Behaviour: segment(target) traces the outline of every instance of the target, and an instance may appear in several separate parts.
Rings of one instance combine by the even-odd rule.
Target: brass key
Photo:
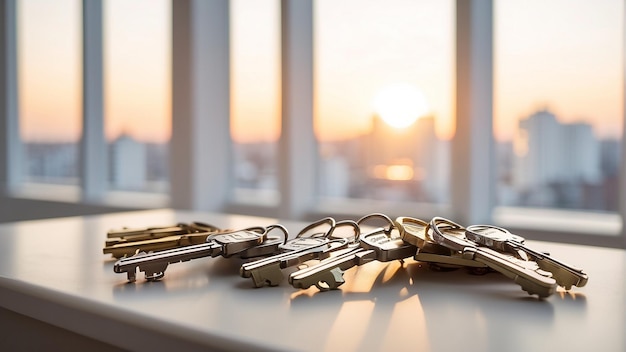
[[[418,250],[414,257],[415,260],[427,263],[432,270],[452,270],[464,267],[474,274],[484,274],[490,270],[485,264],[471,259],[464,258],[460,252],[452,250],[447,247],[438,244],[428,235],[429,231],[429,223],[420,219],[408,217],[398,217],[395,222],[404,241],[418,247]]]
[[[374,260],[385,262],[404,259],[415,255],[418,248],[403,241],[392,222],[389,218],[381,214],[370,214],[357,221],[360,227],[365,220],[377,217],[385,219],[390,225],[385,228],[379,228],[367,234],[361,234],[358,245],[334,256],[323,260],[316,265],[292,273],[289,277],[289,282],[293,287],[305,289],[314,285],[321,291],[336,289],[345,282],[343,275],[344,271],[354,266],[362,265]]]
[[[493,269],[512,279],[526,291],[530,294],[536,294],[540,297],[547,297],[554,293],[557,285],[555,279],[543,275],[537,271],[527,266],[522,265],[511,258],[489,248],[480,246],[476,243],[465,238],[465,230],[462,226],[451,221],[440,217],[436,217],[431,220],[429,229],[432,237],[437,243],[456,251],[462,253],[464,258],[471,259],[481,262]]]
[[[145,272],[145,276],[148,281],[158,280],[162,278],[166,269],[169,264],[189,260],[206,257],[215,257],[219,255],[226,257],[244,253],[251,248],[262,244],[267,238],[267,234],[274,229],[279,229],[285,233],[288,231],[281,225],[271,225],[267,227],[255,227],[217,235],[210,237],[206,243],[202,244],[189,246],[151,253],[146,253],[142,252],[130,257],[120,259],[115,263],[113,268],[116,273],[127,273],[127,277],[129,282],[135,281],[137,268],[141,271]]]
[[[158,251],[191,245],[205,243],[207,237],[213,235],[230,231],[231,230],[221,230],[214,226],[195,222],[189,225],[181,223],[175,226],[140,229],[126,229],[113,231],[109,231],[108,236],[112,237],[105,242],[103,250],[104,254],[110,254],[116,258],[120,258],[133,255],[141,251],[147,252]]]
[[[300,264],[311,259],[319,259],[329,253],[348,246],[350,242],[358,241],[359,233],[359,227],[354,221],[346,220],[330,224],[323,219],[306,227],[293,239],[287,241],[284,245],[280,246],[281,253],[270,257],[243,264],[239,271],[242,277],[247,278],[251,277],[256,287],[261,287],[267,284],[271,286],[277,286],[283,279],[282,269]],[[334,237],[344,228],[350,228],[352,239],[344,237]],[[318,233],[315,229],[323,226],[326,225],[327,231]]]
[[[583,270],[564,263],[555,259],[549,255],[540,252],[528,247],[524,243],[524,238],[513,234],[507,230],[496,226],[488,225],[473,225],[466,228],[466,237],[475,242],[499,251],[516,254],[521,251],[529,256],[532,260],[536,262],[541,269],[552,273],[553,276],[558,284],[568,290],[573,286],[584,287],[588,280],[588,276]]]
[[[175,225],[143,228],[123,228],[119,230],[110,230],[107,235],[106,245],[112,245],[118,243],[122,243],[160,238],[175,235],[179,235],[197,232],[213,232],[221,230],[217,227],[212,225],[199,222],[192,222],[191,224],[179,223]]]

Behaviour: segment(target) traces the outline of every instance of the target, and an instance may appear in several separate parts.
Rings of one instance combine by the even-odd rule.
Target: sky
[[[450,0],[346,0],[340,1],[316,0],[314,4],[314,69],[315,133],[322,140],[336,140],[354,137],[367,132],[371,126],[375,97],[385,87],[396,84],[409,84],[422,91],[436,121],[437,135],[448,140],[454,133],[454,2]],[[589,121],[598,137],[621,137],[623,129],[623,2],[619,0],[591,1],[583,0],[494,1],[494,134],[499,141],[513,138],[518,120],[546,107],[553,111],[562,122]],[[104,0],[105,96],[105,129],[108,140],[126,133],[142,141],[165,142],[171,136],[171,3],[166,0]],[[22,138],[31,141],[78,140],[81,127],[81,0],[19,0],[18,5],[18,71]],[[236,141],[276,140],[280,132],[280,60],[279,0],[233,0],[231,4],[231,92],[232,134]]]

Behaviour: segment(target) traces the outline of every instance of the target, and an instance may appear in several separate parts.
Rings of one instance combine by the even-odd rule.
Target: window
[[[584,1],[518,2],[495,2],[494,30],[495,36],[495,88],[494,133],[497,141],[498,161],[498,205],[508,206],[539,207],[618,212],[620,155],[623,126],[623,1],[614,0],[593,4]]]
[[[512,225],[526,237],[598,244],[583,232],[592,233],[601,227],[610,239],[599,243],[623,247],[626,191],[623,172],[623,44],[624,4],[617,0],[591,5],[585,2],[515,3],[431,1],[354,2],[306,1],[249,3],[237,2],[105,2],[106,138],[119,142],[126,165],[148,157],[148,149],[135,148],[137,141],[164,144],[171,137],[173,142],[160,152],[173,154],[172,164],[160,163],[161,174],[154,181],[169,181],[169,197],[174,207],[299,219],[338,214],[363,215],[363,208],[351,206],[366,203],[379,212],[425,217],[442,214],[460,222],[476,204],[484,218],[502,226]],[[56,21],[57,8],[47,8],[47,3],[32,0],[19,2],[20,90],[22,133],[25,141],[76,143],[80,136],[79,67],[79,2],[71,1],[54,3],[76,18],[48,24],[51,36],[38,30],[27,11],[47,12],[41,21]],[[29,95],[60,71],[65,74],[52,93],[68,110],[44,109],[53,116],[41,120],[29,102],[50,97]],[[50,127],[46,133],[62,125],[64,140],[40,140],[36,130],[62,115],[67,119]],[[64,181],[50,178],[45,182],[76,183],[78,173],[67,166],[62,165]],[[127,23],[145,12],[140,6],[159,7],[158,14],[148,11],[145,27]],[[244,189],[256,202],[247,208],[230,196]],[[36,50],[49,48],[43,61],[24,49],[40,35]],[[543,237],[547,217],[561,237]],[[120,185],[111,174],[112,189],[133,189],[142,182]],[[28,79],[39,70],[49,70],[35,84]],[[172,76],[168,81],[169,47],[173,47]],[[495,188],[495,203],[480,197]],[[493,151],[497,165],[481,164]],[[141,33],[147,29],[156,40],[154,46]],[[59,47],[69,57],[65,62],[55,55]],[[581,232],[580,221],[592,221],[594,225]],[[144,182],[144,190],[167,190]],[[67,151],[55,160],[77,158]],[[325,207],[336,199],[343,209]],[[280,195],[269,202],[260,193]],[[170,5],[173,39],[168,35]],[[131,103],[116,92],[138,98]],[[168,111],[175,110],[170,130]],[[496,144],[481,143],[494,135]],[[493,71],[493,84],[483,84]],[[26,179],[33,180],[40,176],[29,173]],[[393,120],[406,112],[407,119]],[[513,221],[519,215],[527,221]],[[319,182],[311,182],[313,172]]]
[[[277,143],[280,132],[280,9],[278,0],[253,1],[236,0],[230,2],[231,21],[230,25],[231,55],[231,134],[234,145],[235,188],[239,190],[247,190],[246,197],[250,197],[250,190],[257,196],[264,194],[275,194],[277,190]]]
[[[23,180],[30,182],[78,185],[78,145],[81,133],[81,29],[80,2],[76,0],[46,1],[26,0],[17,2],[18,70],[18,88],[20,133],[22,140],[25,156]]]
[[[315,132],[319,142],[320,164],[319,194],[326,197],[438,203],[449,202],[449,141],[454,133],[452,102],[453,66],[453,5],[451,1],[315,1]]]
[[[119,0],[111,0],[103,3],[104,12],[105,131],[109,153],[109,182],[112,190],[166,192],[168,184],[168,143],[171,133],[171,5],[168,1],[135,0],[131,1]]]

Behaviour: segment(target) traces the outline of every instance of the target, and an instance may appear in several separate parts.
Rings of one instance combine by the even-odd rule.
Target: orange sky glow
[[[441,138],[448,139],[454,135],[454,2],[450,0],[335,1],[319,0],[315,2],[315,44],[314,130],[320,140],[346,139],[369,132],[374,111],[373,101],[381,89],[391,84],[409,84],[421,90],[436,120],[436,131]],[[556,0],[548,2],[535,0],[520,2],[494,2],[494,134],[498,140],[510,140],[514,134],[517,121],[544,107],[553,111],[562,122],[589,121],[598,137],[621,137],[623,128],[623,2],[615,0],[601,2]],[[105,133],[109,140],[126,132],[141,141],[166,142],[171,134],[171,4],[165,0],[108,0],[104,2],[105,43]],[[18,3],[18,45],[21,135],[25,141],[77,140],[81,132],[81,25],[79,0],[23,0]],[[234,141],[276,141],[280,132],[280,59],[279,0],[250,1],[236,0],[231,2],[231,128]]]

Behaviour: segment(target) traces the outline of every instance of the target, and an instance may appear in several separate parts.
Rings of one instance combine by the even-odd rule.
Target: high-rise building
[[[598,184],[601,180],[600,157],[600,144],[593,134],[592,126],[586,123],[561,124],[554,114],[544,109],[533,114],[519,122],[519,127],[514,143],[515,156],[513,166],[513,185],[519,191],[549,201],[551,191],[559,192],[566,184],[570,191],[564,192],[572,194],[571,188],[580,185]],[[556,201],[563,202],[564,195],[557,195],[553,196],[561,199]]]
[[[146,148],[144,144],[137,141],[124,133],[114,141],[111,147],[111,151],[110,156],[111,164],[112,184],[115,188],[127,190],[140,190],[144,188],[146,181]]]

